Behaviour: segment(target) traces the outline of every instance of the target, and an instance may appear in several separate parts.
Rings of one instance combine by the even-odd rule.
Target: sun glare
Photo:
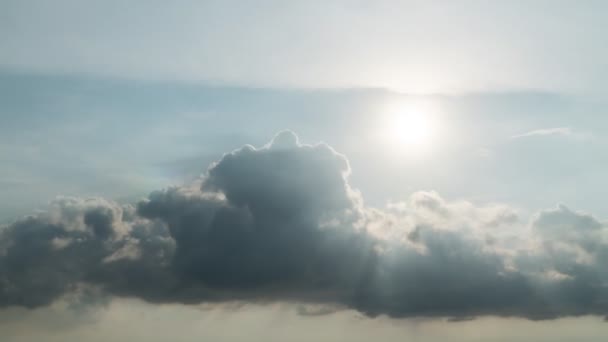
[[[434,111],[431,106],[427,104],[411,103],[401,103],[391,104],[386,111],[385,116],[383,133],[385,140],[393,149],[410,154],[419,154],[428,151],[435,137],[436,129],[436,125],[434,115]]]
[[[430,137],[431,139],[432,128],[428,117],[421,113],[404,113],[400,115],[395,115],[390,132],[391,138],[400,145],[409,146],[420,146],[429,143]]]

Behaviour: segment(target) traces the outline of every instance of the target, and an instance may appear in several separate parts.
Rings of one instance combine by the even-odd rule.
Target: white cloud
[[[573,130],[568,127],[559,127],[555,128],[546,128],[534,130],[520,134],[512,136],[513,139],[529,137],[538,136],[559,135],[566,136],[570,136],[573,134]]]

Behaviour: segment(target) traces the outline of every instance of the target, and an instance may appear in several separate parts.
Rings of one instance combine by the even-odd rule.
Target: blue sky
[[[336,89],[289,89],[234,86],[211,86],[203,83],[166,81],[136,81],[83,76],[12,72],[4,70],[0,77],[3,123],[0,138],[6,168],[2,169],[3,193],[3,218],[7,220],[45,204],[57,195],[82,195],[132,199],[160,187],[181,183],[204,172],[207,166],[223,154],[245,144],[262,145],[279,130],[288,128],[298,133],[306,143],[326,142],[348,156],[353,168],[353,185],[362,190],[370,204],[379,206],[391,199],[399,199],[416,190],[435,190],[451,198],[464,198],[485,202],[505,202],[536,211],[562,202],[590,212],[604,212],[607,208],[598,189],[607,170],[606,138],[602,134],[608,127],[601,102],[564,94],[544,92],[490,92],[459,95],[408,95],[389,90],[366,88]],[[407,154],[383,154],[377,152],[386,148],[371,137],[380,129],[376,122],[383,114],[383,104],[396,99],[407,102],[423,99],[441,107],[441,138],[431,153],[421,160],[409,158]]]
[[[605,200],[608,169],[607,106],[608,84],[607,1],[148,1],[4,0],[0,2],[0,337],[3,341],[166,340],[180,334],[181,340],[271,341],[348,340],[437,341],[456,335],[458,341],[599,341],[604,339],[608,278],[608,205]],[[367,267],[364,252],[378,257],[359,297],[346,299],[352,275]],[[328,276],[320,265],[339,269]],[[266,234],[288,226],[288,233]],[[316,287],[300,280],[320,280]],[[426,296],[444,299],[416,302]]]
[[[70,73],[100,74],[139,79],[173,79],[267,87],[387,87],[410,93],[483,91],[488,90],[551,90],[603,95],[605,89],[607,48],[601,41],[607,26],[603,17],[607,5],[602,1],[533,1],[511,1],[507,2],[463,1],[448,3],[437,1],[331,1],[286,2],[282,1],[199,1],[181,0],[175,3],[139,1],[59,1],[28,0],[24,1],[3,1],[0,36],[3,46],[0,64],[7,67]]]

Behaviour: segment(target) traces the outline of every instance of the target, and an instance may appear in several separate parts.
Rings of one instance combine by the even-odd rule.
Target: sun
[[[431,106],[427,104],[405,102],[390,104],[385,111],[384,127],[381,132],[386,142],[394,149],[411,154],[418,154],[427,152],[431,146],[436,137],[437,126],[436,123],[435,112]]]
[[[411,112],[395,115],[392,119],[391,126],[388,133],[393,141],[398,144],[406,147],[409,146],[422,146],[430,143],[432,138],[433,128],[430,119],[424,113]]]

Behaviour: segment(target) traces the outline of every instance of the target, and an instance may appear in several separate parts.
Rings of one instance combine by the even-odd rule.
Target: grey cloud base
[[[210,168],[199,186],[171,188],[153,193],[134,207],[100,199],[58,199],[47,212],[19,220],[0,231],[0,307],[21,306],[32,308],[48,305],[66,295],[82,293],[96,297],[115,296],[140,298],[149,302],[198,303],[228,301],[297,301],[357,310],[369,316],[386,315],[393,317],[450,317],[457,320],[484,315],[513,316],[534,319],[549,319],[565,316],[608,315],[608,246],[606,239],[608,227],[591,216],[573,211],[564,206],[538,213],[529,225],[520,224],[516,212],[505,206],[476,207],[466,202],[447,203],[434,192],[418,192],[405,202],[393,203],[383,210],[365,207],[361,195],[348,184],[350,169],[347,159],[325,144],[302,145],[292,132],[282,132],[263,148],[244,147],[228,154]]]

